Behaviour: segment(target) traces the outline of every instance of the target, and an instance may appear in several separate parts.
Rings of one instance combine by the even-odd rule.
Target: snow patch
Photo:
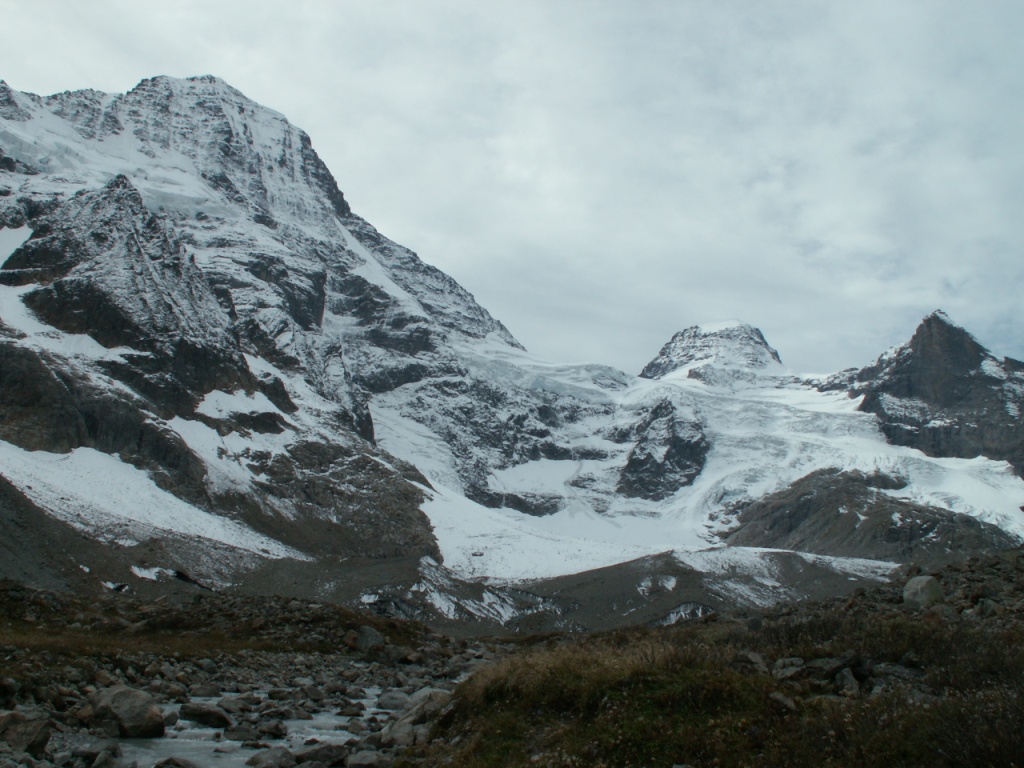
[[[173,570],[160,567],[147,568],[133,565],[130,570],[138,577],[145,580],[154,581],[159,581],[161,576],[174,577],[176,572]]]
[[[16,229],[0,227],[0,263],[6,261],[22,244],[28,240],[33,231],[26,225]]]
[[[168,533],[209,540],[271,559],[290,558],[304,560],[308,558],[300,552],[262,535],[241,523],[211,514],[186,503],[155,485],[147,474],[108,455],[89,448],[79,448],[67,454],[55,454],[42,451],[26,451],[0,440],[0,463],[5,477],[37,505],[54,517],[103,540],[131,544]]]

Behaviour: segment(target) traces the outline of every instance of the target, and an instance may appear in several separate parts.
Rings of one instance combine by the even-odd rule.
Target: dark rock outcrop
[[[139,352],[129,363],[110,363],[126,377],[131,368],[133,385],[176,412],[189,410],[189,392],[200,395],[215,389],[253,389],[256,383],[228,329],[228,322],[196,264],[164,222],[147,211],[141,197],[126,176],[117,176],[100,191],[80,193],[35,224],[33,236],[0,267],[0,282],[9,285],[38,284],[22,300],[42,321],[69,333],[86,333],[107,348],[128,347]]]
[[[681,488],[692,484],[703,468],[710,445],[699,423],[681,418],[670,401],[662,401],[652,409],[638,428],[638,438],[629,455],[618,482],[618,491],[627,496],[655,500],[665,499]]]
[[[981,456],[1009,462],[1019,474],[1024,474],[1024,363],[1008,358],[998,360],[964,329],[956,325],[942,312],[935,312],[922,321],[909,342],[882,356],[870,367],[833,376],[824,386],[831,389],[846,388],[854,395],[864,395],[861,410],[876,414],[882,431],[891,443],[913,447],[933,456],[970,458]]]

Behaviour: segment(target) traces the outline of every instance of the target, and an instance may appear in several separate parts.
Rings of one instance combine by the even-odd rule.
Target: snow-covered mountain
[[[0,85],[0,533],[7,549],[2,575],[83,589],[103,583],[155,589],[146,579],[168,577],[212,587],[305,594],[453,621],[475,618],[514,627],[599,626],[626,620],[665,620],[728,604],[756,605],[881,578],[901,560],[1010,545],[1024,536],[1024,440],[1020,417],[1024,364],[997,360],[941,314],[927,317],[911,341],[863,369],[812,381],[791,374],[757,328],[739,323],[711,324],[678,332],[638,377],[601,365],[567,366],[535,359],[457,283],[356,216],[304,133],[216,78],[157,77],[120,96],[80,90],[42,98]]]

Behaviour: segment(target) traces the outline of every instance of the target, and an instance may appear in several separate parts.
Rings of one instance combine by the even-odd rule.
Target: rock
[[[850,667],[844,667],[836,676],[835,681],[840,693],[845,696],[852,697],[857,697],[860,693],[860,686]]]
[[[383,768],[391,765],[392,761],[390,757],[379,752],[374,751],[364,750],[349,756],[346,764],[348,768]]]
[[[152,696],[147,693],[125,686],[115,686],[96,693],[91,700],[98,721],[109,720],[116,723],[119,736],[131,738],[152,738],[164,736],[165,728],[162,711]]]
[[[797,710],[796,704],[791,699],[780,692],[777,691],[772,693],[768,697],[769,701],[779,710],[785,713],[794,712]]]
[[[88,740],[76,746],[71,753],[73,757],[84,759],[88,765],[92,765],[100,754],[105,753],[109,753],[115,756],[121,756],[121,750],[117,741],[113,739],[106,740]]]
[[[388,691],[381,694],[378,700],[377,706],[382,709],[393,710],[404,710],[409,704],[410,699],[409,695],[400,691]]]
[[[413,725],[409,722],[404,720],[400,720],[386,726],[381,732],[381,745],[387,747],[408,747],[415,743],[416,736]]]
[[[210,698],[219,697],[222,691],[220,686],[212,683],[200,683],[190,687],[190,693],[193,698]]]
[[[0,713],[0,738],[16,751],[25,752],[38,759],[42,757],[51,735],[50,721],[46,717],[29,718],[19,712]]]
[[[936,577],[926,575],[913,577],[907,582],[903,590],[903,604],[913,610],[922,610],[943,599],[943,591]]]
[[[304,685],[299,689],[304,697],[314,702],[322,702],[326,697],[323,691],[315,685],[310,684],[308,685]]]
[[[223,697],[217,702],[217,706],[221,709],[230,714],[240,714],[252,711],[254,707],[259,705],[260,701],[259,697],[252,694],[246,694],[241,696],[227,697]]]
[[[814,678],[828,680],[832,680],[843,669],[849,666],[849,659],[830,657],[825,657],[823,658],[815,659],[807,663],[804,668],[804,672],[808,675]]]
[[[223,733],[224,738],[231,741],[238,741],[242,742],[253,741],[258,741],[260,737],[260,733],[253,726],[246,724],[239,724],[232,727],[227,728]]]
[[[16,681],[10,678],[2,678],[0,681],[0,708],[13,708],[16,698],[18,692],[20,687]]]
[[[288,750],[282,747],[275,747],[256,753],[246,761],[246,765],[253,766],[256,768],[291,768],[297,764],[295,756]]]
[[[178,757],[169,757],[154,764],[153,768],[201,768],[198,764],[186,759]]]
[[[357,649],[364,652],[382,648],[387,644],[386,638],[378,631],[372,627],[364,625],[358,628],[355,641]]]
[[[760,654],[752,651],[740,651],[733,660],[732,666],[742,672],[749,674],[756,674],[769,675],[770,672],[764,659]]]
[[[773,666],[772,675],[779,680],[786,680],[796,676],[802,672],[804,667],[804,659],[797,657],[779,658]]]
[[[285,738],[288,733],[287,726],[280,720],[270,720],[259,723],[258,730],[262,734],[271,738]]]
[[[225,711],[215,705],[193,702],[187,702],[180,707],[179,714],[182,719],[193,721],[212,728],[229,728],[233,725],[233,721]]]
[[[300,765],[315,761],[331,767],[345,765],[346,759],[350,751],[347,747],[339,744],[318,744],[295,754],[296,760]]]
[[[408,707],[402,718],[416,724],[421,724],[445,708],[452,701],[452,692],[443,689],[433,688],[424,688],[419,690],[409,698]]]

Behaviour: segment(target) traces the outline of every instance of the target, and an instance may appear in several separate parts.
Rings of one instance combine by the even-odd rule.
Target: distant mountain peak
[[[761,331],[754,326],[735,320],[730,320],[696,325],[676,333],[653,360],[645,366],[640,376],[651,379],[660,378],[672,372],[684,370],[690,372],[709,366],[717,368],[742,369],[750,371],[759,371],[782,364],[777,351],[768,344]]]

